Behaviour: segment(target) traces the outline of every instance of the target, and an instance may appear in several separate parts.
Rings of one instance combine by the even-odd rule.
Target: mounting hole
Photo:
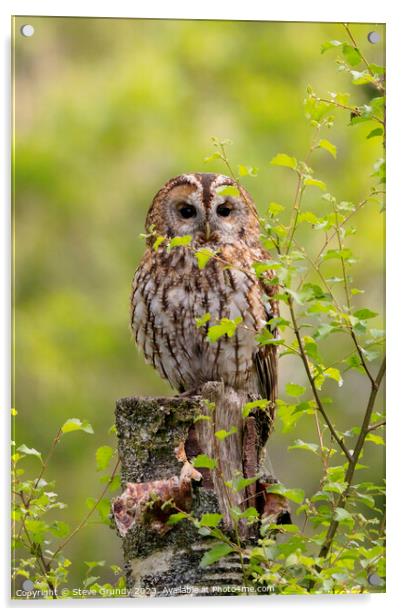
[[[30,24],[26,24],[22,26],[20,30],[22,35],[26,37],[32,37],[35,31],[34,27]]]
[[[370,31],[367,37],[369,42],[373,44],[377,44],[380,40],[380,38],[381,38],[379,33],[375,31],[372,31],[371,33]]]
[[[370,585],[377,586],[382,586],[384,585],[384,581],[377,573],[373,573],[368,576],[368,581]]]

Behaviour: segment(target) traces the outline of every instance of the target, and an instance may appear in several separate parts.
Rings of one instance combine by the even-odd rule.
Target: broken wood
[[[203,554],[210,549],[216,540],[200,534],[192,522],[184,519],[174,526],[168,523],[169,516],[178,511],[190,512],[199,519],[204,513],[222,513],[222,530],[230,535],[233,531],[231,508],[245,509],[252,506],[265,516],[275,514],[275,520],[289,513],[286,500],[276,495],[268,495],[265,489],[276,480],[263,474],[261,463],[266,435],[260,430],[262,409],[257,409],[245,419],[242,414],[243,405],[250,400],[247,394],[233,390],[222,383],[210,383],[204,385],[197,395],[162,398],[133,397],[119,400],[116,406],[116,422],[119,456],[121,461],[123,494],[112,502],[112,510],[117,530],[122,537],[127,586],[131,596],[162,596],[180,593],[209,595],[214,594],[238,594],[227,588],[243,587],[246,583],[244,567],[235,552],[204,568],[200,565]],[[258,528],[243,521],[239,528],[241,541],[245,544],[254,544],[258,537]],[[194,468],[190,462],[202,453],[217,462],[215,468]],[[227,482],[243,478],[259,477],[243,489],[237,491],[230,488]],[[214,434],[223,430],[231,434],[219,440]]]

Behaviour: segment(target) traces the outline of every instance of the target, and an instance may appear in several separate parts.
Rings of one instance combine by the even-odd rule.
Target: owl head
[[[146,221],[146,229],[151,228],[159,235],[169,238],[178,236],[191,235],[194,241],[201,244],[216,243],[235,243],[241,241],[250,245],[255,244],[259,236],[259,224],[255,205],[246,190],[229,177],[210,173],[192,173],[178,176],[168,181],[157,193],[149,210]]]

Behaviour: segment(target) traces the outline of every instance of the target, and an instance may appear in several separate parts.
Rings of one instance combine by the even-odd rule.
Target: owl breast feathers
[[[259,346],[255,338],[269,320],[278,314],[276,301],[272,297],[276,289],[269,283],[273,273],[268,270],[263,280],[256,276],[253,264],[257,261],[267,261],[270,257],[259,243],[259,223],[255,207],[249,195],[230,178],[222,175],[197,173],[178,176],[165,184],[155,197],[148,213],[146,227],[152,231],[145,254],[134,276],[131,303],[131,324],[136,343],[143,351],[146,361],[151,364],[180,392],[197,389],[207,381],[222,381],[227,385],[257,397],[266,398],[274,402],[277,385],[277,364],[276,345]],[[208,339],[208,329],[225,318],[233,320],[241,317],[232,337],[226,335],[213,342]],[[169,248],[164,241],[155,249],[154,244],[156,235],[168,238],[191,235],[192,239],[188,245]],[[195,251],[206,249],[217,256],[211,257],[203,269],[198,266]],[[208,313],[211,318],[200,327],[196,321]],[[231,194],[222,194],[227,186],[232,186]]]

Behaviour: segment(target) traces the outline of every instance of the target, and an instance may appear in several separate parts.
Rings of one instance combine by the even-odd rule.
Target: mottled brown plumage
[[[277,362],[276,347],[272,345],[258,347],[256,335],[272,317],[277,315],[277,302],[271,298],[275,290],[270,283],[272,272],[268,271],[264,280],[257,278],[252,264],[257,261],[267,261],[270,257],[260,244],[258,218],[252,199],[242,187],[238,196],[222,195],[218,190],[226,186],[238,186],[231,178],[221,175],[196,173],[178,176],[167,182],[154,198],[146,219],[146,229],[151,231],[144,256],[133,279],[131,324],[137,346],[143,351],[145,357],[174,388],[180,392],[196,389],[208,381],[221,381],[237,390],[246,392],[252,398],[266,398],[271,401],[270,410],[272,415],[277,385]],[[224,318],[232,319],[243,318],[232,337],[224,336],[212,344],[207,338],[208,328]],[[192,235],[191,244],[167,249],[165,241],[154,250],[155,236],[172,237]],[[195,251],[206,248],[216,253],[202,270],[198,266]],[[209,322],[198,328],[195,320],[207,313],[211,315]]]

